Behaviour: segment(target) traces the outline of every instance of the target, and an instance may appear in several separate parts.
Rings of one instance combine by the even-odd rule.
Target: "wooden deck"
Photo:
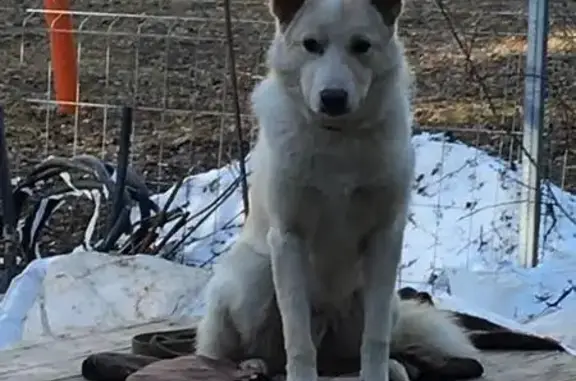
[[[80,374],[81,362],[90,354],[107,351],[120,352],[129,352],[131,348],[131,338],[138,333],[173,329],[177,329],[178,325],[165,321],[131,326],[103,333],[81,333],[68,338],[60,339],[48,339],[30,345],[24,344],[5,351],[0,351],[0,381],[74,381],[85,380]]]
[[[0,381],[79,381],[84,379],[80,376],[80,367],[82,360],[90,354],[105,351],[129,352],[130,348],[130,340],[133,335],[143,332],[168,329],[175,329],[176,325],[163,321],[128,327],[104,333],[85,333],[62,339],[47,339],[39,343],[28,345],[21,345],[16,348],[0,352]],[[485,355],[484,362],[486,374],[481,380],[488,381],[576,381],[576,357],[561,353],[543,352],[522,352],[518,353],[506,352],[493,352]]]

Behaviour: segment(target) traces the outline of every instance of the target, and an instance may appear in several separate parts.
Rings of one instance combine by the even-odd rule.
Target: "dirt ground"
[[[227,68],[222,1],[98,0],[71,1],[75,10],[87,12],[74,17],[78,32],[80,71],[80,99],[83,104],[76,116],[61,116],[40,100],[54,99],[48,92],[49,48],[42,14],[25,10],[29,7],[40,8],[41,0],[4,0],[0,8],[0,102],[5,109],[12,172],[17,175],[27,173],[31,165],[51,154],[91,153],[114,160],[120,120],[118,106],[136,105],[135,130],[132,148],[133,165],[144,174],[153,191],[162,190],[184,175],[205,170],[226,162],[236,153],[229,80]],[[518,157],[518,133],[522,126],[523,82],[527,0],[444,0],[445,13],[431,0],[409,0],[401,24],[401,31],[416,77],[415,113],[419,129],[449,131],[457,137],[509,159]],[[571,190],[576,190],[576,171],[567,167],[576,168],[576,128],[573,123],[576,94],[576,3],[569,0],[551,1],[551,36],[549,42],[549,98],[545,139],[546,166],[551,179]],[[248,96],[254,84],[265,73],[264,60],[266,47],[273,30],[265,0],[233,0],[234,38],[245,132],[252,137],[254,132],[248,109]],[[73,245],[64,229],[56,245],[60,250]],[[133,16],[143,14],[172,17],[154,19]],[[92,12],[107,12],[97,16]]]

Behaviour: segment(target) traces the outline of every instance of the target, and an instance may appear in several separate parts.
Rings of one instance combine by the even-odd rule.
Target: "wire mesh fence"
[[[77,113],[69,117],[56,113],[44,12],[39,1],[25,0],[0,7],[0,67],[5,68],[0,87],[0,100],[6,111],[7,135],[12,174],[19,176],[50,155],[92,154],[106,160],[115,160],[121,108],[131,104],[135,109],[130,163],[143,176],[152,192],[165,191],[182,177],[222,167],[238,155],[234,101],[229,73],[224,9],[222,1],[91,0],[73,3],[80,85]],[[519,200],[510,198],[500,184],[487,201],[471,191],[456,197],[450,188],[464,176],[477,191],[493,179],[501,179],[516,166],[521,154],[522,116],[526,43],[527,1],[521,0],[498,1],[494,0],[430,0],[408,2],[399,28],[416,78],[414,104],[416,132],[444,133],[435,148],[421,152],[432,165],[416,175],[417,206],[429,210],[429,221],[412,221],[412,229],[422,230],[429,238],[430,268],[442,268],[435,256],[439,246],[457,234],[462,238],[449,247],[465,256],[481,250],[503,261],[516,254],[518,230],[514,218]],[[544,134],[544,175],[561,188],[572,192],[576,190],[576,143],[574,115],[576,52],[576,5],[569,1],[550,1],[550,22],[546,124]],[[231,1],[232,27],[242,125],[248,141],[253,141],[257,129],[249,112],[249,96],[253,86],[266,74],[266,50],[274,29],[265,0]],[[48,251],[64,252],[78,245],[82,233],[70,234],[70,227],[85,224],[91,213],[73,204],[56,215],[43,243]],[[556,198],[545,197],[544,231],[554,224]],[[457,139],[478,149],[458,163],[458,149],[450,145]],[[499,166],[484,165],[486,153],[501,159]],[[459,232],[441,227],[445,218],[452,219]],[[457,167],[446,165],[450,156]],[[479,220],[477,208],[486,216]]]

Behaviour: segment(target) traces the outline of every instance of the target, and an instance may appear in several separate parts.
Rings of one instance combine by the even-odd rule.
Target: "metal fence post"
[[[521,198],[524,202],[520,205],[519,247],[520,263],[525,267],[535,267],[538,262],[541,203],[540,172],[539,174],[541,160],[540,147],[542,138],[545,102],[546,96],[546,73],[548,25],[548,0],[528,0],[528,43],[526,60],[524,114],[522,164],[522,185]]]
[[[16,252],[17,248],[15,242],[16,237],[15,234],[17,219],[15,214],[10,172],[8,160],[8,151],[5,130],[4,111],[0,105],[0,201],[2,205],[3,214],[0,218],[2,219],[2,230],[1,235],[4,240],[3,271],[0,271],[0,293],[4,293],[8,287],[17,270]]]

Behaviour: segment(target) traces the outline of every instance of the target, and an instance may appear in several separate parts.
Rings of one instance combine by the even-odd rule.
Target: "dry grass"
[[[78,10],[106,12],[146,13],[152,15],[182,15],[204,19],[172,22],[104,17],[76,18],[90,34],[77,36],[82,48],[81,65],[81,101],[119,106],[135,102],[138,108],[132,152],[134,165],[145,174],[153,190],[161,190],[182,176],[224,164],[234,153],[233,112],[226,66],[222,2],[178,0],[177,5],[161,0],[85,0],[73,3]],[[432,1],[410,0],[401,25],[408,55],[416,73],[416,115],[419,126],[452,131],[458,137],[508,157],[515,157],[515,152],[502,152],[502,147],[521,126],[526,19],[526,1],[522,0],[449,0],[444,1],[459,38],[463,41],[471,59],[467,59],[457,44],[446,20]],[[24,98],[46,99],[49,53],[42,15],[29,16],[26,27],[21,29],[26,7],[38,7],[38,0],[10,0],[10,4],[0,6],[0,66],[4,69],[0,85],[0,102],[6,107],[12,169],[17,175],[49,154],[70,155],[77,151],[114,159],[119,122],[118,110],[87,106],[81,108],[78,117],[59,116],[41,104],[28,102]],[[575,21],[576,5],[572,0],[552,1],[551,15],[553,36],[550,41],[549,77],[550,94],[545,144],[552,164],[549,172],[557,182],[564,165],[576,166],[574,114],[576,53]],[[264,52],[273,31],[265,0],[232,1],[235,41],[243,113],[248,114],[248,95],[254,84],[265,73]],[[576,191],[576,171],[568,172],[566,187]],[[246,115],[244,129],[252,131],[251,119]],[[68,247],[74,243],[66,241],[59,248]],[[106,54],[111,57],[107,67]]]

